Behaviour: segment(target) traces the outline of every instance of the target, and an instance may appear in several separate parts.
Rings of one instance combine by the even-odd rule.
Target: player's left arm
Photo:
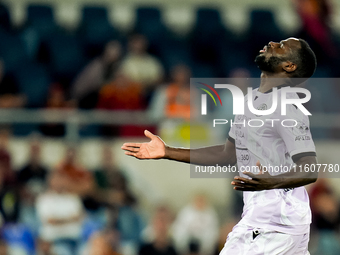
[[[246,191],[257,191],[273,189],[279,189],[294,188],[306,185],[312,183],[316,181],[318,177],[318,171],[306,171],[306,169],[311,169],[312,165],[316,166],[317,162],[317,158],[314,156],[305,156],[296,161],[296,165],[286,172],[275,176],[271,176],[260,164],[260,162],[257,162],[257,167],[258,165],[261,174],[255,174],[248,172],[244,172],[242,173],[252,178],[250,179],[238,176],[235,177],[231,184],[233,185],[235,190]]]

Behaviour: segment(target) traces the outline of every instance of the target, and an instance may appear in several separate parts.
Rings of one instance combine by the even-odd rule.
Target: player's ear
[[[297,69],[297,65],[294,63],[290,61],[285,61],[282,63],[282,67],[286,72],[290,73],[293,72]]]

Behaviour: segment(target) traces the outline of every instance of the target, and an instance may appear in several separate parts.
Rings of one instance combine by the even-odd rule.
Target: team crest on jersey
[[[267,106],[264,102],[263,104],[262,104],[256,108],[258,109],[256,110],[267,110],[268,107]]]
[[[263,110],[261,111],[266,110],[268,109],[268,108],[266,104],[264,103],[263,103],[257,107],[257,110]],[[263,115],[254,115],[257,117],[261,117]]]

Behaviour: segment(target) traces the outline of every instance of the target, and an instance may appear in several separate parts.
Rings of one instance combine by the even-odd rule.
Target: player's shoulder
[[[291,89],[295,87],[287,86],[276,86],[278,87],[274,87],[271,91],[273,91],[275,88],[277,91],[278,95],[280,95],[284,93],[285,94],[285,98],[297,98],[298,96],[297,92],[293,89]]]
[[[278,95],[280,95],[279,98],[281,98],[282,93],[285,93],[285,99],[296,99],[300,98],[297,92],[293,91],[287,91],[286,88],[282,88],[278,90]],[[289,86],[288,88],[290,88]]]

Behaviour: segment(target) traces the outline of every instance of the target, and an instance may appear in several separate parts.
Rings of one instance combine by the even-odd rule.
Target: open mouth
[[[267,45],[266,47],[265,45],[263,49],[258,52],[263,53],[267,51]]]

